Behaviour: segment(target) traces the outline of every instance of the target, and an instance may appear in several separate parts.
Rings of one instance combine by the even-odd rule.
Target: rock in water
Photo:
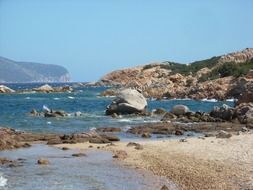
[[[49,163],[50,162],[46,159],[41,159],[43,158],[40,159],[36,162],[40,165],[48,165]]]
[[[84,153],[76,153],[71,155],[74,157],[83,157],[87,155]]]
[[[0,85],[0,93],[13,93],[16,91],[6,86],[2,85]]]
[[[47,93],[55,91],[54,90],[50,85],[46,84],[42,86],[34,89],[34,90],[38,92],[42,92]]]
[[[190,112],[190,110],[187,106],[183,105],[177,105],[173,107],[172,112],[174,114],[178,116],[179,115],[183,115],[187,113],[188,112]]]
[[[115,113],[118,114],[127,114],[142,113],[146,111],[147,106],[147,102],[145,98],[141,93],[136,90],[132,89],[126,89],[121,91],[115,100],[108,106],[107,107],[106,111],[106,115],[111,115]]]

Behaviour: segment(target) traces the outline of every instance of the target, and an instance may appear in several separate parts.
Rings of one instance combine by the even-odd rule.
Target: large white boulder
[[[118,95],[112,102],[108,107],[107,105],[106,114],[109,115],[110,115],[114,113],[119,114],[126,114],[141,113],[146,111],[147,106],[147,102],[145,98],[141,93],[136,90],[132,89],[123,89]]]

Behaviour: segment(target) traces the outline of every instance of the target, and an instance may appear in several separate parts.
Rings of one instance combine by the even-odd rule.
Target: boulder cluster
[[[18,93],[30,93],[34,92],[41,93],[55,93],[68,92],[70,93],[74,91],[74,89],[72,87],[68,86],[53,87],[47,84],[46,84],[37,88],[21,90],[16,90],[16,91],[4,85],[0,85],[0,94]]]
[[[108,133],[92,131],[85,133],[77,133],[65,135],[57,134],[48,134],[32,133],[17,131],[13,129],[9,128],[4,128],[0,127],[0,151],[3,150],[9,149],[30,147],[32,145],[28,144],[31,143],[38,141],[44,141],[48,144],[50,145],[61,144],[69,144],[86,142],[95,143],[109,143],[120,140],[118,137]]]

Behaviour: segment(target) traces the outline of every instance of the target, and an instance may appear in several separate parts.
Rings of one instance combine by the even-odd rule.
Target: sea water
[[[138,189],[158,189],[165,184],[172,189],[177,189],[172,182],[167,179],[155,176],[150,173],[125,168],[115,163],[112,159],[112,155],[107,152],[101,152],[91,151],[87,152],[87,157],[75,158],[71,156],[76,150],[63,151],[57,148],[51,147],[44,145],[33,145],[32,148],[12,150],[13,151],[0,151],[0,157],[4,157],[15,160],[19,158],[26,159],[19,167],[0,167],[0,190],[45,190],[43,189],[52,190],[60,189],[67,190],[80,190],[78,189],[91,190]],[[157,122],[161,119],[161,116],[147,117],[125,117],[118,119],[114,119],[109,116],[105,116],[105,112],[106,106],[110,104],[114,97],[100,97],[99,93],[106,89],[105,87],[79,87],[72,93],[35,93],[13,94],[0,94],[0,126],[11,127],[20,130],[36,132],[65,133],[81,132],[102,127],[121,127],[124,131],[135,125],[146,123]],[[148,107],[149,111],[156,108],[163,108],[170,111],[174,105],[183,104],[187,106],[194,111],[203,111],[208,112],[212,110],[214,106],[220,106],[226,104],[232,106],[235,104],[231,100],[223,102],[217,101],[198,101],[187,99],[179,100],[175,99],[173,100],[148,100]],[[42,111],[43,106],[56,110],[63,110],[69,113],[80,111],[83,115],[76,117],[72,116],[61,118],[47,118],[30,116],[29,112],[33,109]],[[9,84],[8,86],[14,89],[30,89],[39,86],[43,84]],[[42,157],[47,158],[51,163],[47,166],[40,166],[36,164],[37,160]],[[123,133],[124,140],[127,138],[133,138],[130,134]],[[54,86],[63,84],[52,84]]]
[[[83,157],[72,157],[71,154],[80,152],[77,150],[70,150],[64,151],[58,148],[48,146],[40,144],[35,144],[30,148],[20,149],[12,151],[4,151],[0,152],[0,156],[15,160],[21,157],[24,161],[16,167],[0,167],[0,172],[4,173],[5,178],[0,178],[0,190],[50,190],[120,190],[149,190],[158,189],[165,184],[172,189],[177,189],[175,185],[172,182],[165,178],[156,176],[146,171],[129,169],[122,166],[113,161],[111,153],[100,151],[87,151],[85,152],[87,156]],[[50,161],[49,165],[38,165],[36,161],[40,158],[46,158]]]
[[[110,104],[114,97],[100,97],[99,93],[106,89],[105,87],[80,87],[75,89],[75,92],[71,93],[52,93],[8,94],[0,94],[0,126],[8,126],[19,130],[23,130],[35,132],[68,133],[87,131],[95,128],[116,126],[125,129],[137,124],[152,122],[156,122],[160,120],[162,116],[144,117],[126,117],[119,119],[115,119],[105,115],[106,106]],[[174,99],[172,100],[148,100],[148,107],[149,111],[156,108],[163,108],[169,111],[174,105],[183,104],[187,106],[194,111],[203,111],[208,112],[212,110],[214,106],[221,106],[225,104],[232,106],[235,104],[231,100],[222,102],[223,101],[199,101],[187,99],[180,100]],[[29,116],[29,112],[33,109],[41,112],[44,105],[55,110],[63,110],[70,113],[79,111],[83,114],[79,117],[49,118]],[[30,89],[39,86],[43,84],[9,84],[8,86],[14,89]],[[52,84],[53,86],[62,85],[64,84]]]

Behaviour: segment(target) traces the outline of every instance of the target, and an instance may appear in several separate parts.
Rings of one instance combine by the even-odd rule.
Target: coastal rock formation
[[[253,102],[253,81],[251,80],[243,80],[243,82],[240,82],[245,84],[240,84],[241,86],[239,87],[241,91],[240,90],[240,94],[238,98],[237,105],[240,105],[242,103],[246,103]]]
[[[222,122],[217,122],[215,123],[211,122],[191,123],[190,122],[187,126],[183,123],[178,123],[172,122],[168,123],[166,122],[162,122],[164,123],[143,124],[139,126],[130,128],[127,132],[133,134],[141,136],[145,133],[160,135],[168,136],[169,135],[182,135],[186,132],[190,133],[188,132],[204,133],[206,137],[212,136],[216,136],[221,131],[225,131],[231,134],[236,134],[236,133],[244,130],[245,125],[236,123]]]
[[[126,89],[121,91],[115,100],[107,107],[106,112],[107,115],[112,115],[113,113],[120,114],[124,114],[141,113],[146,111],[147,106],[147,102],[143,95],[139,92],[136,90],[130,89]]]
[[[2,85],[0,85],[0,93],[13,93],[16,91],[6,86]]]
[[[222,107],[214,107],[214,109],[210,112],[210,116],[215,118],[219,118],[223,120],[230,121],[232,121],[235,117],[235,109],[228,106],[224,104]]]
[[[155,98],[159,99],[168,98],[181,98],[204,99],[203,98],[224,100],[228,98],[237,98],[235,92],[231,93],[234,91],[240,92],[234,89],[239,87],[239,84],[236,88],[235,84],[244,76],[246,80],[252,80],[252,75],[249,71],[253,68],[253,48],[248,48],[240,52],[237,52],[215,57],[208,59],[194,62],[186,65],[167,61],[159,63],[154,63],[146,65],[114,71],[101,78],[102,79],[95,84],[99,86],[101,85],[117,87],[125,87],[129,88],[140,89],[146,98]],[[112,91],[108,90],[100,95],[106,96],[114,94],[115,90]]]
[[[46,84],[37,88],[35,88],[33,89],[37,92],[43,92],[47,93],[52,92],[54,91],[53,87],[49,86],[51,85]]]
[[[219,63],[222,64],[230,62],[241,63],[247,62],[248,61],[252,59],[253,57],[253,48],[247,48],[245,49],[240,52],[241,51],[231,53],[221,56],[220,60],[219,58]]]
[[[46,64],[27,62],[19,62],[15,61],[2,57],[0,57],[0,82],[69,82],[70,80],[70,76],[67,70],[63,67],[58,65]]]
[[[33,133],[17,131],[13,129],[9,128],[4,128],[0,127],[0,151],[2,150],[19,148],[23,148],[30,147],[30,142],[43,141],[47,143],[48,145],[63,144],[68,144],[81,143],[90,141],[92,143],[109,143],[120,140],[117,136],[109,135],[105,133],[99,132],[101,133],[97,133],[93,131],[86,133],[77,133],[66,135],[59,134]]]
[[[58,92],[72,92],[75,90],[72,87],[68,86],[57,87],[53,87],[47,84],[46,84],[44,85],[43,85],[37,88],[35,88],[32,90],[38,92],[43,93]]]
[[[253,124],[253,104],[252,102],[250,103],[243,103],[239,105],[235,108],[235,114],[238,119],[241,122],[239,123],[248,124]]]
[[[29,147],[30,146],[29,144],[24,142],[20,142],[18,138],[17,137],[19,133],[12,129],[6,128],[1,128],[0,126],[0,152],[1,150],[10,149],[25,147]]]

